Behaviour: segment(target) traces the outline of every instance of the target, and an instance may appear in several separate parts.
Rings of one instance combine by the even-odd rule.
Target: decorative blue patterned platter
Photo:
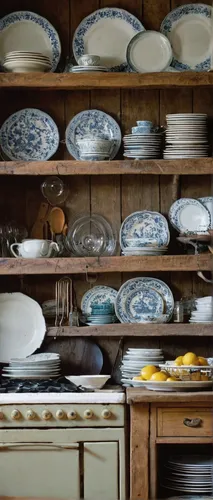
[[[11,115],[3,124],[0,131],[0,143],[2,150],[11,160],[32,161],[45,161],[54,155],[58,148],[59,142],[59,134],[57,126],[51,117],[47,114],[37,109],[29,108],[25,108]]]
[[[195,199],[191,198],[182,198],[173,203],[174,204],[170,207],[169,214],[169,218],[172,225],[175,229],[181,233],[185,234],[190,233],[202,233],[207,231],[210,227],[211,219],[210,214],[207,208],[199,201]]]
[[[138,322],[149,321],[151,317],[154,317],[162,315],[164,310],[164,302],[162,296],[155,290],[148,287],[144,287],[140,291],[136,290],[132,291],[127,298],[125,308],[126,306],[126,312],[131,322]]]
[[[143,277],[145,278],[135,278],[129,280],[122,285],[118,293],[115,303],[115,310],[117,318],[123,323],[133,323],[137,322],[142,323],[154,320],[156,323],[157,316],[161,316],[161,307],[156,298],[151,300],[151,295],[153,291],[158,293],[162,297],[164,304],[164,308],[165,322],[168,322],[172,317],[174,305],[174,299],[171,291],[167,284],[160,280],[155,278]],[[147,308],[145,308],[144,301],[140,299],[148,288],[151,294],[145,299],[148,304]],[[139,313],[137,319],[137,310],[131,305],[136,303]],[[150,317],[148,318],[149,313],[145,313],[150,309]],[[142,308],[143,313],[139,314]],[[134,308],[134,315],[133,311]]]
[[[92,110],[86,110],[82,112],[77,114],[70,122],[67,127],[65,136],[66,144],[67,148],[69,152],[75,159],[79,160],[80,158],[79,150],[75,140],[90,135],[94,137],[98,137],[104,139],[108,139],[114,142],[110,155],[110,159],[113,159],[117,154],[121,144],[121,131],[119,126],[115,120],[109,115],[99,110],[94,109]]]
[[[210,5],[200,4],[187,4],[178,7],[167,15],[161,25],[160,32],[167,36],[172,46],[173,52],[173,60],[171,64],[176,70],[184,71],[188,70],[201,71],[208,71],[211,67],[211,52],[212,48],[211,39],[212,35],[211,18],[213,10]]]
[[[93,305],[106,303],[114,305],[118,292],[114,289],[110,287],[102,285],[98,286],[96,286],[87,291],[82,298],[81,305],[81,307],[82,313],[87,315],[92,313],[92,307]]]
[[[61,54],[61,43],[57,32],[50,22],[46,19],[35,13],[28,11],[17,11],[7,15],[0,20],[0,61],[2,61],[6,53],[13,51],[26,51],[39,52],[49,57],[52,64],[52,71],[55,71],[59,62]]]
[[[126,51],[128,44],[135,34],[145,29],[141,22],[134,16],[125,10],[112,7],[114,8],[102,8],[92,13],[83,20],[75,31],[73,39],[73,51],[76,61],[84,54],[95,54],[101,56],[101,64],[103,64],[113,71],[131,71],[126,60]]]
[[[164,246],[168,246],[170,239],[170,235],[167,221],[164,216],[157,212],[145,211],[138,211],[128,216],[123,222],[120,231],[120,245],[123,250],[131,245],[128,240],[140,240],[140,244],[138,241],[135,245],[139,248],[149,246],[153,244],[157,247]]]

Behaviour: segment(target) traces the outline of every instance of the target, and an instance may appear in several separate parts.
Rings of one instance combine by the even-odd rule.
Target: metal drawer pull
[[[21,448],[26,447],[32,447],[51,448],[55,448],[59,450],[66,449],[75,450],[79,450],[79,445],[77,444],[64,444],[44,443],[39,443],[33,442],[31,443],[10,443],[0,444],[0,451],[4,449],[14,448],[21,447]]]
[[[197,428],[195,427],[200,427],[202,423],[202,419],[200,418],[188,419],[190,418],[184,418],[183,423],[185,426],[190,427]]]

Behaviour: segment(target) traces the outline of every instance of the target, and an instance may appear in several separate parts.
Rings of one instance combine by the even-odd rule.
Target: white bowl
[[[18,72],[22,73],[29,72],[46,72],[50,71],[51,68],[48,64],[40,62],[34,62],[36,63],[29,61],[13,61],[9,62],[4,62],[3,67],[9,71],[14,72]]]
[[[79,148],[81,152],[86,153],[86,152],[93,153],[99,152],[106,153],[110,153],[113,144],[112,141],[108,140],[100,139],[87,139],[83,138],[76,141]]]
[[[83,375],[79,376],[71,375],[70,376],[66,376],[66,379],[73,383],[77,386],[81,386],[88,389],[101,389],[106,383],[110,378],[110,375]]]

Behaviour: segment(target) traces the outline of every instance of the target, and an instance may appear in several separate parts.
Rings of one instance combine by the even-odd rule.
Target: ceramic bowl
[[[112,148],[112,141],[99,138],[91,139],[87,139],[83,138],[76,141],[80,151],[83,153],[106,153],[110,154],[110,152]]]
[[[105,153],[80,153],[80,159],[84,161],[103,161],[107,159],[109,159],[109,154]]]
[[[81,386],[86,388],[89,389],[101,389],[106,383],[110,378],[110,375],[85,375],[79,376],[69,375],[71,376],[66,376],[66,379],[73,383],[77,386]]]
[[[78,60],[78,65],[81,66],[98,66],[100,63],[100,57],[97,55],[83,54]]]
[[[142,126],[132,127],[132,134],[143,134],[150,133],[152,131],[152,127],[148,125],[146,126]]]

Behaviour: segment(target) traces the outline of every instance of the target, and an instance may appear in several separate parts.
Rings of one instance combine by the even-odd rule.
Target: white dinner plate
[[[208,211],[199,201],[192,198],[181,198],[172,204],[169,211],[169,219],[174,228],[178,230],[181,233],[195,232],[194,233],[204,232],[208,230],[210,225],[210,215]]]
[[[0,61],[2,62],[6,54],[13,51],[30,51],[40,53],[46,56],[50,59],[52,67],[52,71],[55,71],[59,62],[61,54],[61,46],[59,36],[55,29],[48,20],[35,13],[28,11],[16,11],[18,12],[13,12],[7,15],[0,20]]]
[[[125,10],[117,8],[110,7],[97,10],[85,18],[80,24],[74,33],[73,42],[73,51],[76,61],[84,54],[95,54],[101,56],[101,62],[107,67],[119,71],[128,71],[128,66],[126,62],[126,51],[128,44],[135,34],[144,30],[145,29],[141,22],[134,16]]]
[[[152,72],[159,72],[164,71],[170,64],[172,60],[172,49],[169,41],[167,37],[156,31],[150,31],[144,31],[137,34],[131,39],[127,48],[127,60],[131,68],[135,71],[139,73]]]

